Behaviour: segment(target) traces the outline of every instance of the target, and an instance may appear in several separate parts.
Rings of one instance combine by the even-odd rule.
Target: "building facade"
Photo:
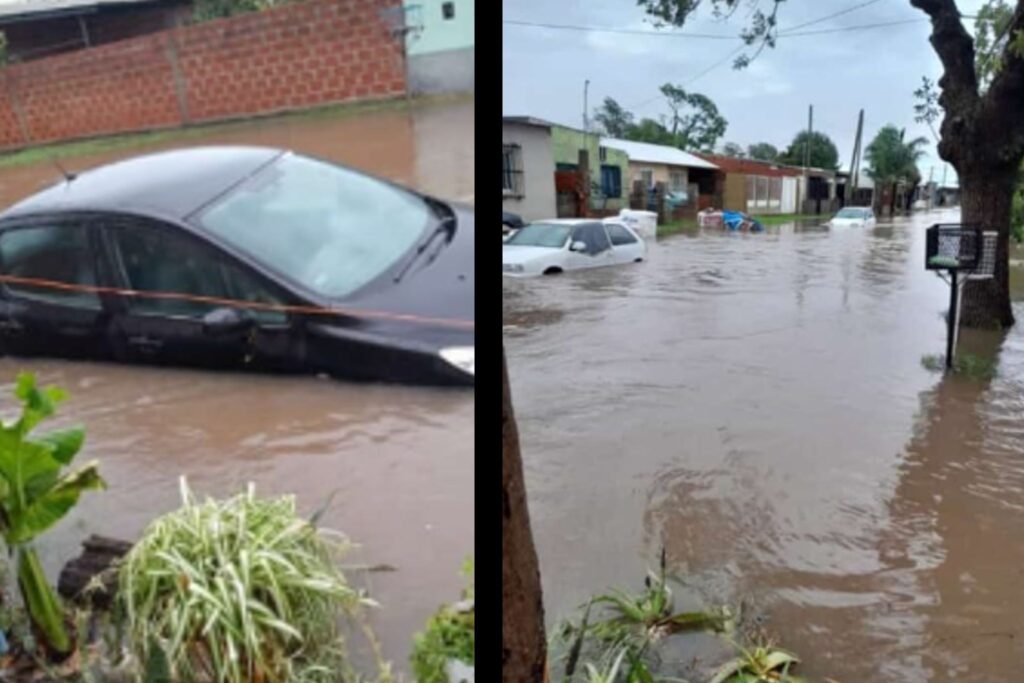
[[[581,159],[580,151],[585,151],[586,162],[588,166],[590,210],[616,213],[623,208],[628,208],[628,178],[629,160],[626,154],[618,150],[602,145],[600,136],[592,133],[586,134],[580,129],[560,125],[552,124],[552,144],[556,172],[578,172]]]
[[[415,0],[405,4],[406,44],[408,83],[410,91],[414,94],[432,94],[474,91],[474,61],[475,53],[474,24],[475,0]]]
[[[555,163],[552,150],[552,131],[550,123],[530,117],[503,117],[502,131],[503,149],[503,210],[517,214],[527,221],[556,217],[555,174]]]

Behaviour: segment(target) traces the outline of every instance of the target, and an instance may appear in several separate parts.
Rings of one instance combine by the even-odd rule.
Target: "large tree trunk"
[[[1008,167],[1000,170],[997,165],[989,164],[982,168],[963,168],[960,173],[960,185],[962,197],[961,220],[964,224],[977,224],[985,230],[994,230],[999,232],[993,279],[968,281],[964,289],[961,322],[964,326],[975,328],[998,328],[1011,326],[1014,322],[1009,293],[1009,270],[1008,266],[1009,226],[1013,193],[1015,189],[1017,171],[1015,167]]]
[[[929,15],[932,25],[931,43],[943,65],[943,74],[938,82],[941,92],[938,101],[944,111],[938,148],[940,157],[952,163],[959,176],[962,199],[962,223],[978,223],[985,229],[999,231],[994,279],[970,282],[964,291],[961,323],[970,327],[1006,327],[1014,323],[1009,297],[1008,243],[1010,210],[1015,178],[1024,154],[1024,117],[1021,112],[1024,101],[1024,54],[1014,49],[1015,38],[1008,38],[1000,56],[1001,67],[984,92],[980,91],[975,65],[974,38],[965,28],[955,0],[910,0],[911,4]],[[1009,36],[1018,36],[1024,29],[1024,0],[1018,0],[1004,32]]]
[[[503,391],[502,464],[503,475],[502,580],[503,642],[502,683],[542,683],[546,678],[546,643],[539,568],[530,526],[517,429],[514,416],[504,352],[502,348]]]

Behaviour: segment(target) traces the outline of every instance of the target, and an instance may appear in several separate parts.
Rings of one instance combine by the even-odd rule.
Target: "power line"
[[[667,33],[666,32],[609,28],[592,26],[547,24],[509,20],[502,20],[506,24],[527,27],[560,29],[591,32],[635,34],[679,38],[692,38],[726,40],[743,40],[739,37],[710,34]],[[779,32],[778,37],[794,37],[871,29],[915,23],[929,22],[927,18],[916,18],[841,27],[808,31],[786,32]],[[793,28],[786,31],[794,31]]]
[[[642,35],[652,35],[666,37],[677,37],[726,40],[736,40],[741,39],[734,35],[687,33],[634,29],[622,29],[592,26],[519,21],[515,20],[503,20],[502,23],[517,26],[563,30],[588,31],[597,32]]]
[[[879,0],[867,0],[867,1],[847,8],[843,10],[794,26],[779,30],[779,34],[785,32],[794,31],[801,28],[823,22],[828,20],[854,11],[881,1]]]
[[[916,19],[909,19],[851,26],[828,29],[822,29],[792,33],[780,33],[777,37],[796,37],[862,30],[917,23],[929,22],[929,19],[923,18]]]
[[[744,48],[746,44],[742,44],[731,51],[720,60],[717,61],[699,73],[684,82],[683,85],[687,87],[713,70],[725,63]],[[638,109],[662,97],[659,95],[646,100],[641,103],[626,107],[627,110]]]

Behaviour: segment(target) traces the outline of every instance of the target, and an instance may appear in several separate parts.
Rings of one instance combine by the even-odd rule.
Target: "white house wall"
[[[527,221],[556,217],[556,202],[554,177],[555,167],[552,150],[550,129],[537,126],[504,123],[502,131],[504,144],[519,144],[521,151],[523,193],[521,197],[503,196],[502,209],[517,214]]]

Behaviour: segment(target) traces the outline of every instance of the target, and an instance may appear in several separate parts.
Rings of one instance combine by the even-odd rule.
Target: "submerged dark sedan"
[[[66,179],[0,213],[0,348],[9,353],[329,374],[338,378],[422,384],[473,384],[475,365],[473,294],[473,209],[450,204],[349,169],[282,150],[245,147],[202,147],[151,154],[103,166]]]

